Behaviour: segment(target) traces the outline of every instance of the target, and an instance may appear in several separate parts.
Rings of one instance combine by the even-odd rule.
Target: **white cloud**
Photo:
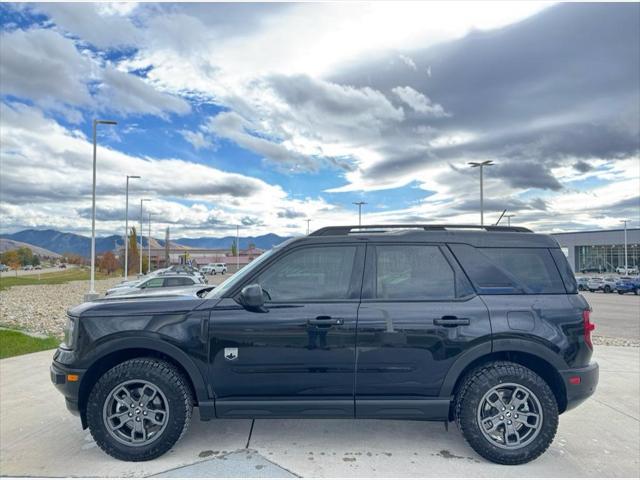
[[[70,3],[51,3],[37,4],[36,9],[48,15],[58,28],[78,36],[82,39],[100,48],[116,47],[135,44],[140,37],[139,33],[129,17],[137,6],[132,3],[82,3],[78,2]]]
[[[73,41],[62,36],[52,30],[42,29],[16,30],[0,34],[0,76],[3,80],[0,84],[1,93],[30,99],[43,105],[60,107],[64,105],[85,106],[91,104],[91,97],[86,84],[91,75],[92,68],[91,61],[77,51]]]
[[[206,135],[201,131],[180,130],[179,132],[187,142],[191,144],[196,150],[206,149],[210,149],[215,147],[215,143]]]
[[[403,87],[396,87],[392,89],[392,92],[396,94],[405,104],[409,106],[415,111],[430,117],[437,118],[449,116],[449,115],[440,104],[434,103],[425,95],[408,86]]]
[[[159,91],[139,77],[134,75],[122,72],[107,65],[102,74],[103,85],[99,93],[99,97],[104,109],[114,111],[124,115],[131,114],[149,114],[166,118],[166,113],[187,114],[191,109],[190,104],[182,98]]]

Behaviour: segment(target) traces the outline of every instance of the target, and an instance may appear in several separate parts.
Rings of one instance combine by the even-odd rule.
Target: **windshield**
[[[256,269],[275,254],[282,245],[279,245],[264,253],[256,259],[243,267],[237,272],[223,282],[206,295],[206,298],[222,298],[226,293],[234,288],[240,283]]]

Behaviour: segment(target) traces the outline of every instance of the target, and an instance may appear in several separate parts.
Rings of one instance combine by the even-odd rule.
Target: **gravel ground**
[[[0,323],[4,326],[28,331],[33,333],[50,335],[61,337],[66,320],[66,313],[67,309],[83,302],[83,295],[89,290],[89,281],[72,281],[64,284],[17,286],[0,291]],[[96,292],[103,294],[109,288],[120,282],[121,277],[95,281]]]

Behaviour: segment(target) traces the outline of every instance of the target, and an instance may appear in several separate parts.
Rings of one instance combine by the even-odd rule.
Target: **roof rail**
[[[390,229],[419,229],[427,231],[435,231],[439,230],[443,231],[464,229],[481,230],[492,232],[533,232],[525,227],[515,227],[490,225],[454,224],[389,224],[387,225],[369,225],[335,226],[325,227],[312,232],[309,236],[347,235],[352,233],[356,234],[363,233],[382,233]]]

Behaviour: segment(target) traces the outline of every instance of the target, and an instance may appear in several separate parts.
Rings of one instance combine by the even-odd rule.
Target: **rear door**
[[[358,316],[356,391],[356,416],[382,418],[388,417],[441,418],[448,408],[449,400],[437,398],[447,372],[458,357],[471,347],[482,344],[489,353],[491,348],[491,330],[488,312],[484,304],[474,293],[468,281],[449,251],[441,245],[421,243],[411,244],[380,243],[368,246],[362,300]]]

